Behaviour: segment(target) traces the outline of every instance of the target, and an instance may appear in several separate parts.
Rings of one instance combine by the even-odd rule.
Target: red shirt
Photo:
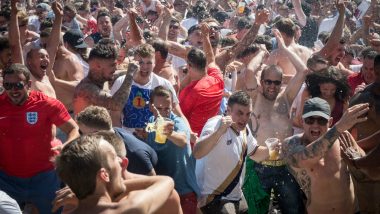
[[[193,81],[186,87],[181,91],[179,97],[181,110],[189,121],[192,131],[200,135],[203,127],[208,119],[218,114],[220,107],[221,101],[223,97],[224,84],[222,75],[220,71],[216,68],[209,68],[207,71],[208,75],[199,80]]]
[[[5,93],[0,97],[0,170],[11,176],[26,178],[32,177],[38,173],[53,169],[54,167],[50,159],[53,155],[51,142],[53,141],[52,132],[52,124],[59,126],[66,122],[71,118],[64,106],[60,101],[49,97],[40,92],[35,91],[31,91],[27,100],[22,106],[13,105],[8,97]]]
[[[364,79],[361,74],[361,71],[360,73],[356,73],[352,74],[347,78],[349,86],[350,86],[351,90],[351,96],[354,95],[355,90],[357,87],[358,86],[362,84],[363,82],[364,84]]]

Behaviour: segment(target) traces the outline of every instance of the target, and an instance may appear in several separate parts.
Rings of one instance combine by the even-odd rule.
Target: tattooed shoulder
[[[274,110],[279,114],[284,115],[288,115],[289,109],[289,104],[285,95],[283,94],[282,93],[276,101],[274,106]]]
[[[283,146],[283,152],[284,158],[287,162],[290,165],[298,168],[298,161],[294,154],[296,154],[304,150],[305,150],[305,146],[301,144],[301,136],[299,135],[295,135],[295,136],[288,138],[284,141]]]
[[[81,81],[77,86],[75,89],[74,96],[74,98],[79,98],[79,97],[83,98],[87,98],[90,99],[95,94],[99,94],[102,89],[99,88],[99,87],[92,83],[85,81]]]

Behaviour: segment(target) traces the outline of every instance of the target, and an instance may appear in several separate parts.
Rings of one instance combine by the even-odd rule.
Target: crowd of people
[[[254,214],[277,213],[348,213],[375,214],[380,212],[380,77],[380,2],[375,0],[134,0],[1,0],[0,27],[0,213],[183,213],[187,214],[244,213]]]

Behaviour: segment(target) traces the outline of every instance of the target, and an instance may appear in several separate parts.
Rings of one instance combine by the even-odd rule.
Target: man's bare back
[[[65,81],[72,82],[72,86],[64,87],[60,84],[55,84],[56,89],[57,97],[66,107],[67,109],[72,110],[72,104],[74,92],[75,87],[73,86],[83,79],[84,75],[83,68],[75,55],[67,51],[67,52],[57,55],[54,65],[54,73],[57,78]]]
[[[270,54],[269,64],[274,64],[279,66],[282,68],[284,76],[284,84],[287,84],[290,80],[296,73],[296,69],[292,63],[284,53],[280,50],[275,50]],[[288,46],[289,50],[296,54],[302,61],[306,64],[308,60],[312,53],[312,51],[306,47],[299,45],[294,43]]]

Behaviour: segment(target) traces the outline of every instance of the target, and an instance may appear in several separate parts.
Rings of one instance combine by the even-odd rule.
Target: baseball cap
[[[304,105],[302,118],[307,118],[313,116],[319,116],[324,118],[328,120],[329,119],[330,119],[331,112],[330,107],[327,101],[318,97],[316,97],[306,100]]]
[[[44,11],[49,11],[50,10],[50,6],[48,4],[44,3],[40,3],[36,6],[36,10],[37,9]]]
[[[63,41],[69,43],[72,47],[79,48],[87,48],[87,46],[85,42],[84,41],[84,36],[82,32],[78,30],[68,30],[63,36]]]

